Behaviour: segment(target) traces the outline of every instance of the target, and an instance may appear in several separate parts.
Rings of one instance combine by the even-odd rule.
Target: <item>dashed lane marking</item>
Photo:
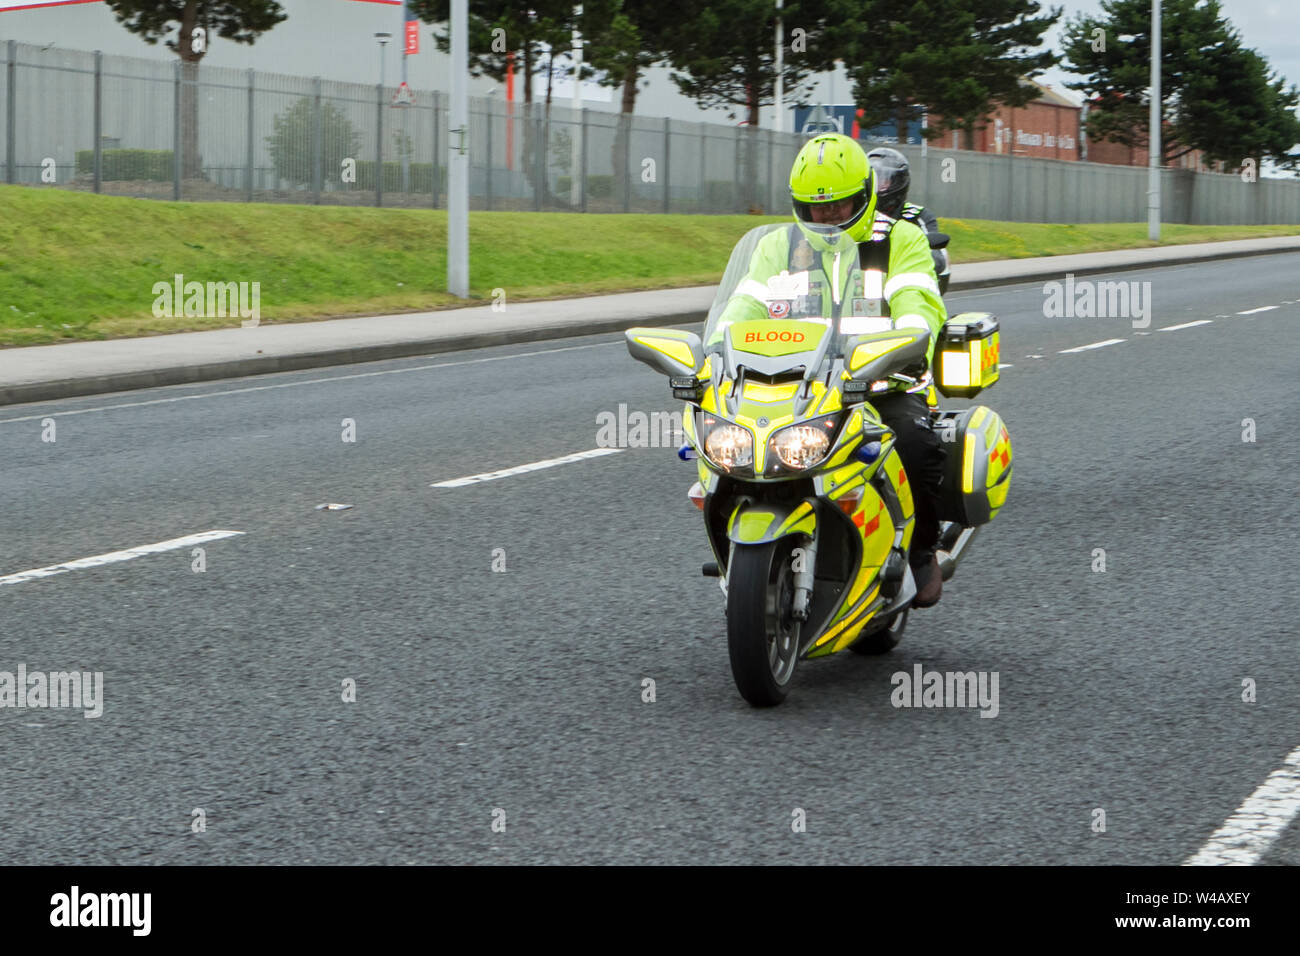
[[[242,531],[213,530],[157,543],[111,552],[54,565],[11,574],[0,577],[0,585],[15,584],[65,573],[129,560],[146,555],[184,548],[216,540],[243,535]]]
[[[1254,865],[1287,828],[1300,810],[1300,747],[1296,747],[1285,759],[1282,767],[1272,773],[1263,783],[1184,865],[1190,866],[1223,865]]]
[[[456,488],[509,477],[566,464],[621,452],[622,448],[599,448],[555,458],[544,460],[493,472],[479,474],[430,484],[431,488]]]
[[[1081,352],[1100,348],[1124,342],[1124,339],[1109,339],[1098,342],[1059,351],[1058,354],[1068,354]]]

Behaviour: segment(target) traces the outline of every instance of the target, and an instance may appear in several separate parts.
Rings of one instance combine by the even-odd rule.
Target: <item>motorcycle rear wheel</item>
[[[787,538],[759,545],[736,545],[728,572],[727,607],[728,646],[733,678],[742,697],[755,707],[775,706],[785,699],[798,661],[800,623],[791,617],[793,590],[792,553],[797,543],[796,538]]]
[[[848,648],[853,652],[861,655],[874,656],[888,653],[900,642],[906,626],[909,610],[904,609],[893,614],[885,626],[859,638]]]

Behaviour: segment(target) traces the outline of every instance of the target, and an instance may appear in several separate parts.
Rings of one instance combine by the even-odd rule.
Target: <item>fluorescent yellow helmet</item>
[[[810,240],[817,238],[829,227],[847,233],[855,242],[866,241],[870,234],[876,205],[875,176],[866,154],[855,140],[842,134],[824,134],[814,138],[803,146],[793,164],[789,182],[795,219]],[[813,217],[813,206],[824,203],[839,202],[846,199],[853,200],[850,215],[835,223],[816,223]]]

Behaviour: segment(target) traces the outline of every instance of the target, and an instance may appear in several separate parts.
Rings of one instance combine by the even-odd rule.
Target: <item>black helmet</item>
[[[877,181],[877,210],[895,219],[899,217],[905,204],[910,184],[909,164],[906,158],[900,151],[886,147],[878,147],[868,152],[868,159],[875,172]]]

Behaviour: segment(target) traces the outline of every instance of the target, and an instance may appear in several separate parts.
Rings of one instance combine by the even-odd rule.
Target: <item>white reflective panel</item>
[[[892,329],[891,318],[881,316],[872,317],[864,316],[846,316],[841,319],[841,333],[846,334],[863,334],[877,332],[888,331]]]
[[[878,270],[865,270],[863,274],[864,282],[864,296],[868,298],[880,298],[884,297],[884,280],[883,273]]]
[[[923,317],[915,314],[906,314],[894,320],[894,327],[898,329],[917,329],[930,331],[930,326]]]

